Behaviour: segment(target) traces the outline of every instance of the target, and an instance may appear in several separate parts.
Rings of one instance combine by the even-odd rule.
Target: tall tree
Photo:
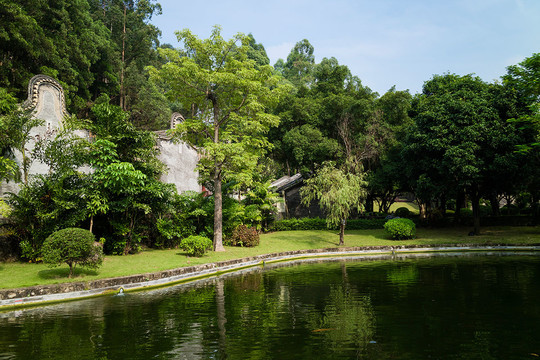
[[[296,86],[309,86],[312,81],[312,74],[315,63],[314,53],[314,49],[307,39],[303,39],[295,44],[295,45],[289,54],[283,68],[283,76],[290,81]]]
[[[504,85],[513,89],[517,92],[520,106],[520,113],[511,120],[515,124],[520,128],[522,137],[516,149],[527,157],[526,165],[519,174],[526,179],[526,186],[532,197],[532,204],[534,217],[535,221],[540,221],[540,107],[540,85],[538,79],[540,79],[540,53],[535,53],[518,64],[509,66],[507,74],[502,77]]]
[[[0,62],[0,85],[13,90],[20,99],[24,98],[28,80],[35,74],[42,73],[59,79],[66,92],[66,101],[70,111],[75,112],[86,106],[86,102],[90,99],[90,89],[96,78],[96,74],[92,72],[92,65],[99,61],[101,51],[108,46],[108,36],[107,31],[101,22],[92,19],[87,0],[61,0],[45,2],[1,0],[0,5]]]
[[[161,14],[161,5],[154,0],[89,0],[93,16],[104,24],[109,31],[112,50],[104,55],[102,60],[96,64],[95,69],[107,68],[107,73],[114,77],[114,81],[96,83],[92,89],[96,97],[101,92],[108,94],[114,103],[120,106],[123,110],[132,112],[131,120],[137,127],[154,130],[162,129],[164,125],[170,118],[169,104],[163,97],[159,88],[149,83],[145,67],[151,65],[158,67],[161,63],[158,53],[160,30],[149,22],[153,16]]]
[[[200,39],[187,29],[176,33],[179,41],[184,43],[185,52],[168,49],[160,50],[170,61],[159,70],[153,69],[150,74],[156,79],[166,82],[170,87],[169,96],[171,100],[178,100],[186,107],[194,110],[189,114],[185,114],[186,120],[177,127],[176,135],[196,148],[201,154],[199,168],[202,178],[211,182],[215,198],[214,215],[214,251],[224,251],[222,240],[223,229],[222,218],[222,181],[234,179],[239,182],[249,183],[258,159],[269,144],[265,136],[269,128],[278,125],[279,118],[269,113],[270,109],[288,88],[279,84],[279,79],[273,75],[272,68],[267,65],[259,66],[248,57],[249,43],[250,39],[242,34],[237,34],[234,38],[227,41],[222,38],[220,28],[215,26],[209,39]]]
[[[511,145],[515,138],[515,128],[500,117],[500,113],[495,105],[490,85],[471,75],[461,76],[453,74],[447,74],[440,76],[435,76],[424,84],[423,93],[416,97],[413,106],[413,118],[415,122],[411,128],[405,143],[403,155],[405,159],[415,159],[407,164],[409,178],[413,187],[425,204],[451,191],[467,191],[472,202],[474,221],[474,231],[477,235],[480,230],[479,202],[482,195],[486,194],[492,167],[507,154],[512,152]]]

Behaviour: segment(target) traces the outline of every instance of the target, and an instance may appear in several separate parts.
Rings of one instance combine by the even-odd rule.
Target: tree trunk
[[[540,200],[537,192],[533,192],[532,195],[532,206],[531,204],[532,212],[532,224],[536,226],[539,222],[540,218],[539,204]]]
[[[92,234],[93,228],[93,217],[95,216],[91,215],[90,222],[89,230]]]
[[[214,251],[225,251],[222,241],[223,236],[222,221],[222,180],[218,169],[216,169],[216,174],[214,178],[214,198],[215,202],[214,211]]]
[[[215,163],[214,186],[214,198],[215,202],[214,211],[214,251],[225,251],[222,241],[223,239],[223,232],[222,225],[223,227],[222,210],[222,188],[221,165],[216,158]],[[219,143],[219,134],[218,113],[216,108],[216,104],[214,102],[214,143]]]
[[[472,208],[473,212],[474,230],[474,234],[479,236],[480,232],[480,218],[479,203],[480,197],[477,189],[473,188],[471,195]]]
[[[459,189],[456,198],[456,205],[454,217],[454,221],[457,222],[460,216],[460,210],[465,207],[465,195],[463,191]]]
[[[125,95],[124,82],[125,60],[125,51],[126,29],[126,25],[127,7],[125,3],[124,4],[123,25],[122,44],[121,63],[120,86],[120,107],[124,110],[126,110],[125,105]]]
[[[419,200],[417,200],[417,201],[419,208],[419,218],[421,219],[425,219],[426,217],[426,204],[422,202]]]
[[[26,155],[25,148],[25,144],[23,144],[21,150],[23,161],[22,159],[23,176],[23,180],[25,185],[29,184],[28,183],[28,163],[29,161]]]
[[[440,207],[439,207],[441,211],[443,216],[445,216],[446,212],[446,194],[442,194],[440,200]]]
[[[494,192],[493,191],[490,195],[490,203],[492,211],[492,215],[494,216],[498,216],[500,215],[500,211],[498,197],[496,193]]]
[[[366,200],[365,211],[369,213],[369,212],[373,212],[373,196],[370,194],[368,194],[366,198]]]
[[[346,219],[343,219],[340,224],[340,238],[339,245],[344,245],[344,234],[346,223]]]

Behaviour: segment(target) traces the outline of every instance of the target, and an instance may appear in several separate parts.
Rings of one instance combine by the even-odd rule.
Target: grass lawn
[[[177,249],[163,250],[147,250],[135,255],[123,256],[106,256],[103,266],[96,271],[76,268],[75,272],[76,276],[72,279],[67,279],[68,269],[67,265],[56,268],[49,268],[43,264],[23,263],[0,263],[0,288],[11,288],[58,283],[73,281],[89,281],[98,279],[153,272],[187,266],[286,251],[336,247],[339,242],[339,234],[335,231],[287,231],[265,234],[261,235],[261,244],[254,248],[227,247],[225,252],[217,253],[211,252],[200,258],[187,257],[182,251]],[[417,238],[413,240],[395,241],[389,240],[383,230],[367,230],[347,231],[345,237],[345,246],[385,246],[415,244],[430,246],[461,243],[468,244],[529,244],[540,243],[540,227],[484,227],[482,235],[471,237],[467,235],[471,228],[426,229],[420,228],[417,232]]]

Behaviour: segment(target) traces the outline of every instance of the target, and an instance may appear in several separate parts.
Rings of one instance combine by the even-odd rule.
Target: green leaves
[[[55,232],[48,237],[44,242],[42,251],[44,263],[51,267],[55,267],[63,263],[68,264],[70,268],[69,277],[73,276],[73,269],[78,264],[86,268],[96,269],[103,263],[103,254],[101,246],[94,244],[95,240],[94,235],[88,230],[77,228],[66,228]]]
[[[335,226],[346,220],[353,209],[362,207],[362,203],[367,194],[366,189],[367,184],[363,179],[363,174],[355,174],[346,172],[334,167],[332,163],[326,163],[323,167],[316,172],[315,176],[305,181],[305,185],[301,190],[302,202],[308,206],[312,201],[317,200],[326,213],[327,217],[326,219],[328,227]]]
[[[215,26],[209,39],[200,39],[187,29],[176,32],[178,40],[184,44],[184,49],[178,50],[164,49],[159,52],[170,61],[160,69],[150,68],[150,74],[153,81],[166,83],[170,89],[168,98],[182,104],[185,109],[190,109],[185,114],[186,121],[178,125],[174,135],[198,150],[201,156],[198,167],[202,183],[209,182],[213,184],[215,199],[215,242],[218,249],[222,249],[222,202],[221,185],[222,181],[234,181],[240,185],[248,186],[252,183],[258,160],[270,145],[266,138],[268,130],[279,123],[279,118],[269,112],[290,88],[280,83],[279,78],[273,75],[270,66],[258,64],[247,55],[253,48],[253,39],[240,33],[229,40],[224,40],[221,35],[221,29]]]

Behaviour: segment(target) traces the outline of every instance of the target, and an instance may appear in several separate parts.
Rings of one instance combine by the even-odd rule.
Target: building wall
[[[28,99],[22,104],[24,108],[33,110],[33,117],[44,120],[44,125],[33,128],[30,134],[31,138],[26,147],[28,154],[33,151],[36,141],[45,137],[54,137],[62,125],[62,120],[65,116],[69,115],[66,110],[63,90],[60,84],[52,78],[44,75],[36,75],[30,80],[28,90]],[[176,143],[166,136],[163,136],[163,132],[157,132],[157,145],[160,150],[159,159],[168,167],[168,172],[162,176],[162,181],[174,184],[179,192],[201,190],[201,186],[197,183],[198,175],[196,168],[198,161],[198,153],[186,144],[181,142]],[[48,165],[34,160],[29,169],[29,175],[49,173]],[[20,185],[13,182],[1,182],[0,187],[0,197],[8,192],[18,192]],[[182,120],[181,115],[174,113],[170,125],[175,126],[177,122]],[[16,160],[20,166],[22,162],[22,153],[15,152]],[[85,131],[76,131],[75,134],[86,138],[89,134]],[[81,171],[92,171],[88,167]]]
[[[162,175],[161,180],[166,183],[170,183],[175,184],[177,191],[180,193],[187,191],[201,191],[201,187],[198,183],[198,173],[196,169],[198,161],[198,154],[193,148],[182,142],[176,143],[168,139],[160,138],[158,140],[158,144],[160,151],[158,158],[167,166],[168,171]]]

